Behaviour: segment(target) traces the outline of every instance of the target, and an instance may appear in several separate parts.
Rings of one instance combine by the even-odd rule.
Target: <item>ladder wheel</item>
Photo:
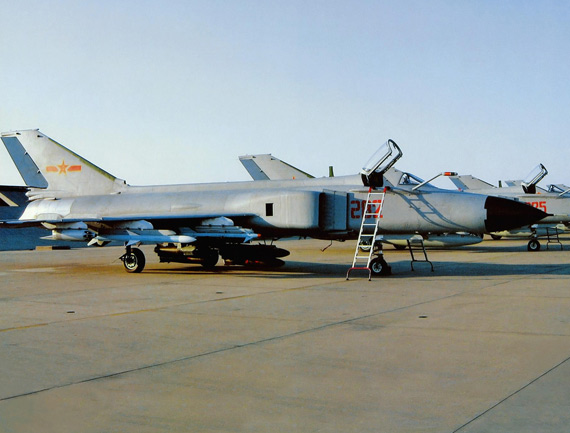
[[[371,261],[369,266],[371,271],[374,276],[384,276],[391,275],[391,268],[384,259],[383,257],[377,257]]]
[[[367,241],[362,241],[359,245],[359,247],[360,251],[364,252],[368,252],[372,249],[371,240],[365,240]]]

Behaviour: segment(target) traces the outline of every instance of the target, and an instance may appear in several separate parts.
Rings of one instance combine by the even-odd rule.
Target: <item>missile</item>
[[[52,230],[52,234],[48,236],[41,237],[41,239],[47,240],[68,241],[86,241],[90,240],[93,236],[91,232],[87,230],[75,229],[67,229],[63,230]]]
[[[152,234],[144,234],[129,233],[125,234],[106,234],[97,236],[90,241],[88,245],[92,245],[98,242],[117,241],[124,242],[128,245],[133,245],[139,243],[172,243],[189,244],[195,242],[197,238],[185,235],[174,235]]]

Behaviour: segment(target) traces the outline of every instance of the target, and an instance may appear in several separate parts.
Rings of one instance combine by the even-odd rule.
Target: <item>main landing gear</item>
[[[158,244],[154,250],[159,255],[159,261],[168,263],[173,262],[189,264],[199,264],[208,269],[214,268],[218,262],[220,255],[223,258],[226,266],[233,265],[260,268],[274,268],[282,266],[286,263],[278,258],[288,256],[290,252],[272,245],[226,244],[215,247],[190,245],[182,247],[171,244]],[[126,245],[126,252],[120,258],[126,271],[130,273],[139,273],[143,271],[146,262],[144,253],[138,248]]]
[[[548,249],[551,244],[559,245],[561,250],[563,250],[563,246],[560,241],[559,234],[560,232],[558,227],[546,227],[546,248]],[[537,238],[538,238],[538,234],[534,231],[534,236],[529,242],[527,247],[528,251],[538,251],[541,249],[541,245]]]
[[[120,258],[123,262],[126,271],[130,273],[140,273],[144,269],[146,261],[144,254],[140,249],[136,248],[132,248],[131,246],[126,246],[126,253],[122,256]]]

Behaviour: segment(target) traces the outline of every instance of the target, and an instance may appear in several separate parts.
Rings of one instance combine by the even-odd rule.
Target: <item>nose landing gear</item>
[[[539,241],[535,238],[534,238],[529,241],[527,246],[527,250],[533,252],[539,251],[541,249],[541,245]]]

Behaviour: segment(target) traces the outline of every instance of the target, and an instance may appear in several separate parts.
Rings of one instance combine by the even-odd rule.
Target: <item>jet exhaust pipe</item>
[[[500,197],[488,196],[485,202],[485,208],[487,211],[487,217],[485,221],[486,232],[493,232],[512,229],[527,226],[533,224],[549,215],[541,210],[522,202]]]

